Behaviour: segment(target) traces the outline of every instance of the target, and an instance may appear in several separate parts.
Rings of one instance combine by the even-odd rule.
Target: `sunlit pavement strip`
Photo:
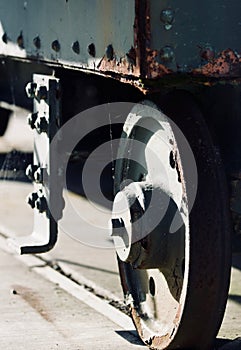
[[[44,262],[35,256],[31,255],[26,255],[22,256],[14,255],[14,257],[29,267],[34,271],[48,280],[59,285],[60,289],[61,288],[76,298],[92,308],[106,317],[119,326],[123,329],[136,335],[132,321],[129,317],[113,307],[106,301],[99,298],[90,292],[85,289],[84,287],[77,284],[45,264]],[[0,248],[6,252],[12,254],[12,250],[8,246],[5,238],[0,237]]]
[[[13,254],[12,249],[8,246],[6,238],[0,235],[0,249],[1,249],[10,254],[16,259],[24,264],[43,277],[47,280],[58,285],[62,289],[104,316],[120,327],[136,336],[133,324],[130,318],[110,305],[109,305],[107,300],[103,300],[91,293],[82,286],[77,284],[68,278],[46,264],[46,261],[36,256],[30,255],[25,255],[21,256]],[[241,319],[241,313],[240,306],[236,302],[232,300],[232,296],[240,295],[241,279],[241,274],[240,270],[236,268],[232,268],[232,278],[230,292],[231,299],[229,299],[227,308],[224,320],[219,334],[219,338],[230,339],[235,339],[234,340],[218,348],[221,350],[238,350],[241,348],[240,329],[241,329],[239,320]],[[88,280],[83,280],[87,286],[88,284]]]

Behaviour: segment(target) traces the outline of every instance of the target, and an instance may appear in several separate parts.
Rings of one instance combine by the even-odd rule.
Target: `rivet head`
[[[170,8],[166,8],[161,11],[160,18],[161,22],[164,24],[164,28],[167,30],[171,29],[174,20],[175,12]]]
[[[46,210],[47,212],[48,206],[47,201],[45,197],[43,196],[42,196],[38,198],[36,202],[36,207],[39,211],[41,213],[45,212]]]
[[[30,113],[27,118],[28,125],[32,128],[30,129],[35,129],[35,123],[37,119],[38,115],[37,111],[36,113]]]
[[[31,206],[32,209],[35,208],[35,205],[38,198],[38,196],[37,192],[34,192],[30,194],[27,199],[27,203]]]
[[[47,100],[48,96],[48,91],[46,86],[40,86],[37,92],[37,98],[40,100]]]
[[[106,52],[106,56],[109,61],[114,59],[114,50],[112,44],[111,44],[107,46],[106,50],[105,54]]]
[[[43,132],[47,133],[49,128],[49,123],[46,117],[47,116],[43,116],[39,118],[36,123],[36,126],[38,133],[45,133]]]
[[[160,50],[160,57],[161,61],[165,63],[169,63],[173,62],[173,61],[175,58],[175,56],[173,48],[170,46],[168,45],[164,47]]]
[[[96,49],[94,43],[92,43],[88,45],[88,49],[87,49],[90,56],[95,57],[96,55]]]
[[[36,93],[37,88],[37,84],[33,82],[29,82],[26,86],[26,93],[29,98],[34,98]]]
[[[214,59],[215,55],[215,51],[213,47],[209,44],[204,45],[203,47],[199,46],[200,50],[200,56],[203,61],[210,61]]]
[[[75,41],[72,45],[72,49],[76,54],[80,54],[80,46],[79,41]]]
[[[6,31],[2,36],[2,40],[6,45],[8,42],[8,37]]]
[[[26,169],[25,173],[28,178],[32,181],[34,180],[34,174],[35,172],[38,168],[38,166],[33,164],[29,164]]]
[[[34,181],[37,183],[42,183],[43,181],[43,169],[39,167],[38,167],[34,173]]]
[[[21,30],[19,37],[18,35],[17,42],[18,46],[22,49],[24,49],[24,43],[23,34]]]
[[[54,40],[51,45],[52,49],[56,52],[59,52],[61,47],[60,44],[58,40]]]
[[[33,40],[33,42],[34,46],[38,49],[40,49],[41,45],[41,41],[39,36],[36,36]]]

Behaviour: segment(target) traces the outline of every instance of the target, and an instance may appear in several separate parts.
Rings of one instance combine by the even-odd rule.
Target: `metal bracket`
[[[34,220],[33,231],[30,236],[19,237],[10,240],[10,244],[22,254],[35,253],[42,253],[50,250],[55,244],[57,240],[57,222],[62,216],[62,212],[64,207],[62,178],[61,163],[61,155],[58,150],[58,146],[53,149],[50,145],[61,124],[60,91],[60,80],[52,76],[33,74],[33,81],[26,86],[27,97],[34,98],[34,104],[33,113],[29,115],[28,122],[34,133],[34,158],[33,163],[28,166],[26,170],[26,174],[34,183],[34,190],[29,196],[27,200],[29,204],[34,210]]]

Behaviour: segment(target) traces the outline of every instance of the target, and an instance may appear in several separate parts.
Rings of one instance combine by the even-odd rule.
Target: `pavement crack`
[[[85,283],[81,283],[75,278],[70,274],[65,272],[63,268],[60,266],[56,260],[49,260],[45,259],[41,256],[35,255],[38,259],[45,263],[46,264],[39,267],[43,267],[47,266],[53,269],[76,284],[82,287],[86,290],[94,295],[99,298],[106,301],[107,303],[116,309],[120,311],[126,315],[131,316],[131,310],[129,306],[122,301],[120,300],[115,300],[112,298],[110,298],[106,295],[101,294],[101,293],[91,286]]]

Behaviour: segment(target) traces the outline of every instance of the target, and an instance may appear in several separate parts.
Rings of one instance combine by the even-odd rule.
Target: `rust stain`
[[[134,37],[134,44],[136,49],[137,57],[137,63],[140,68],[140,76],[145,78],[146,74],[147,67],[146,63],[147,53],[146,49],[150,47],[151,32],[150,23],[150,1],[148,0],[144,1],[140,0],[135,0],[135,14]]]
[[[170,343],[170,339],[171,337],[169,333],[166,334],[162,336],[154,336],[154,337],[150,339],[151,344],[148,344],[155,348],[161,349],[165,349]]]
[[[146,63],[147,69],[146,74],[147,78],[153,78],[153,79],[161,77],[168,74],[172,73],[172,70],[168,68],[164,65],[157,62],[156,59],[159,54],[159,51],[157,50],[151,50],[147,48],[146,51],[147,52]]]
[[[230,49],[226,49],[219,54],[217,58],[210,59],[208,63],[199,68],[193,70],[194,75],[195,74],[213,77],[240,77],[241,75],[241,57],[234,50]]]
[[[22,299],[28,303],[31,307],[37,311],[40,315],[42,317],[48,322],[53,323],[54,321],[50,316],[48,312],[42,303],[37,295],[29,288],[19,285],[13,285],[12,287]]]
[[[109,72],[109,71],[120,74],[125,75],[139,76],[140,71],[139,68],[136,63],[136,56],[135,49],[132,47],[126,55],[126,57],[123,57],[118,60],[115,56],[112,60],[111,60],[104,56],[103,57],[100,62],[97,68],[100,71],[105,72]]]
[[[175,318],[173,322],[175,326],[179,326],[177,325],[179,324],[182,312],[182,306],[180,303],[178,306],[177,312]]]
[[[141,324],[141,319],[136,309],[134,308],[132,308],[131,311],[131,315],[134,323],[138,332],[138,333],[143,340],[143,332]]]
[[[150,50],[151,36],[151,32],[150,9],[150,1],[148,0],[144,2],[139,0],[136,0],[136,16],[134,30],[134,40],[136,49],[138,66],[140,66],[140,74],[141,76],[149,79],[153,79],[161,77],[167,74],[172,73],[172,71],[164,65],[157,62],[157,58],[159,55],[159,50]]]

